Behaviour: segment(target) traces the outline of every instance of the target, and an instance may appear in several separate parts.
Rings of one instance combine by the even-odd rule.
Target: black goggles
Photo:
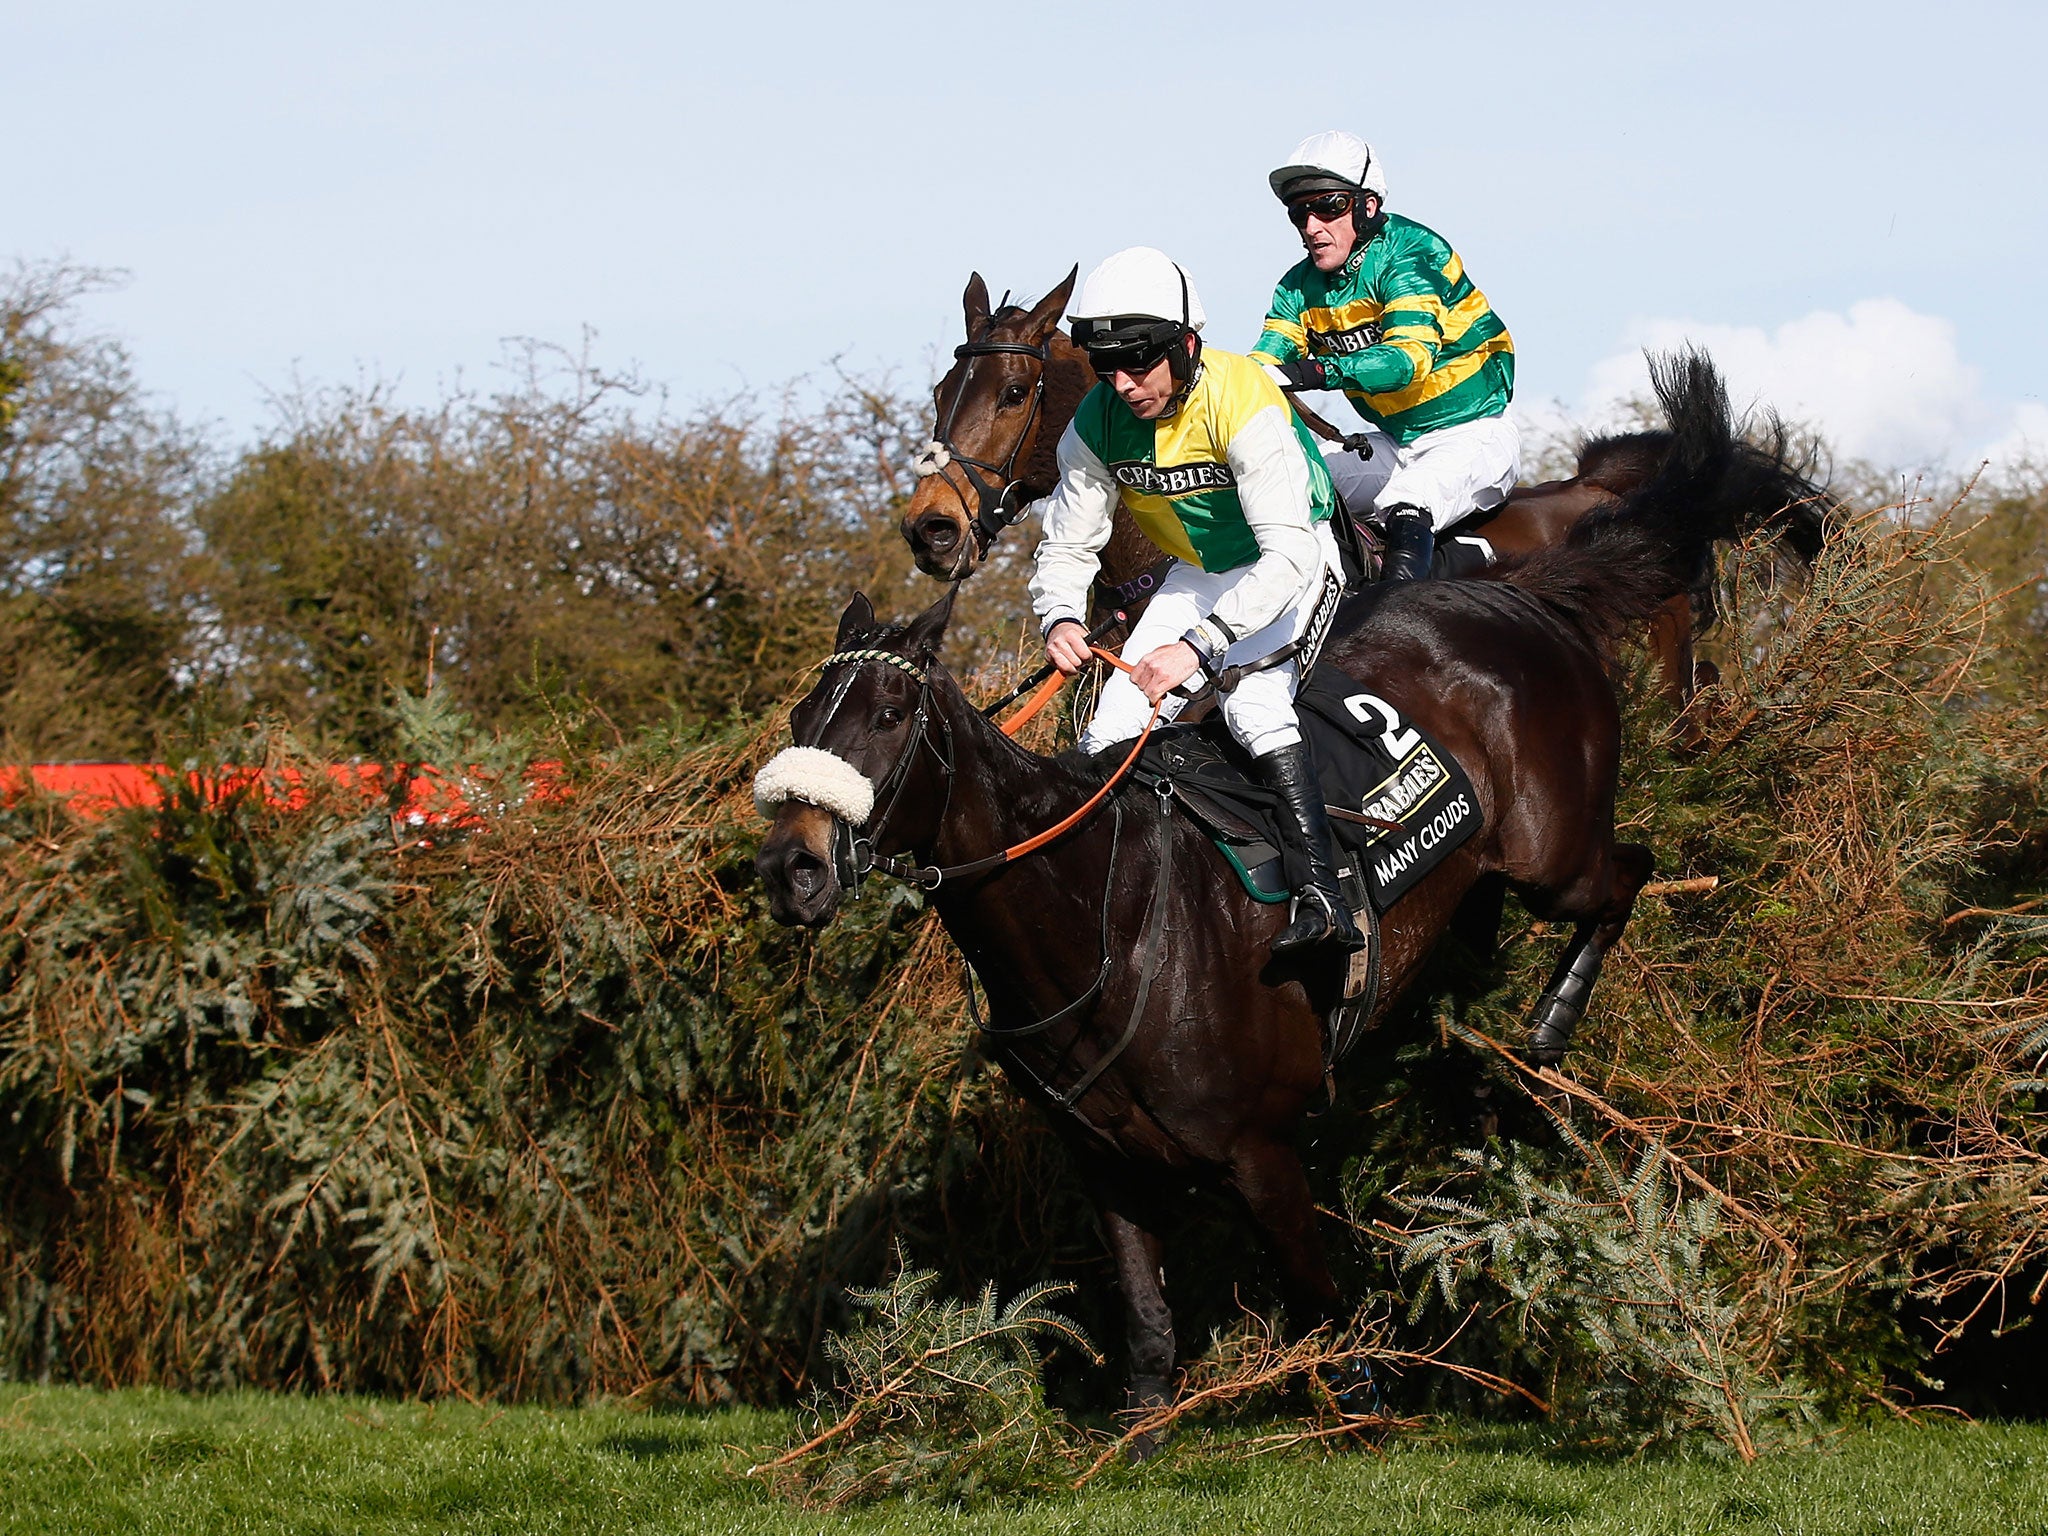
[[[1297,229],[1304,229],[1311,213],[1325,224],[1341,217],[1353,209],[1361,193],[1335,191],[1292,200],[1287,205],[1288,217]]]
[[[1135,376],[1148,373],[1178,345],[1185,329],[1176,321],[1161,321],[1122,324],[1113,328],[1102,327],[1091,321],[1077,322],[1075,340],[1085,352],[1094,371],[1103,379],[1121,371]]]

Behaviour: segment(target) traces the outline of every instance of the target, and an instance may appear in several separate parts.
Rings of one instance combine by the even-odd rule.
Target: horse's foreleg
[[[1565,952],[1533,1009],[1526,1057],[1534,1066],[1555,1067],[1562,1059],[1578,1023],[1583,1017],[1606,954],[1621,935],[1641,889],[1653,870],[1651,850],[1636,844],[1616,844],[1608,864],[1608,898],[1579,923]]]
[[[1232,1180],[1270,1241],[1281,1268],[1290,1307],[1289,1331],[1297,1335],[1339,1318],[1340,1299],[1317,1225],[1314,1201],[1300,1159],[1288,1144],[1266,1141],[1243,1149],[1233,1163]],[[1378,1414],[1382,1409],[1380,1392],[1369,1365],[1361,1359],[1319,1368],[1317,1374],[1340,1408],[1347,1413]]]
[[[1313,1197],[1299,1158],[1290,1145],[1276,1140],[1242,1145],[1232,1162],[1231,1183],[1246,1202],[1253,1217],[1268,1238],[1281,1269],[1288,1300],[1296,1315],[1289,1320],[1298,1329],[1312,1328],[1337,1316],[1339,1297],[1317,1225]]]
[[[1130,1374],[1126,1411],[1139,1416],[1170,1402],[1175,1346],[1172,1317],[1163,1294],[1162,1246],[1159,1237],[1105,1201],[1100,1209],[1126,1308],[1127,1347]],[[1132,1446],[1133,1458],[1143,1459],[1157,1449],[1157,1440],[1148,1436]]]
[[[1465,946],[1472,961],[1482,966],[1492,961],[1498,953],[1507,882],[1498,872],[1489,872],[1480,876],[1467,891],[1451,914],[1446,931],[1447,936]]]

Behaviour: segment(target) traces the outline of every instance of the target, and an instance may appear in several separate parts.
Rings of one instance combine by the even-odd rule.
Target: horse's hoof
[[[1171,1403],[1171,1395],[1162,1379],[1146,1379],[1136,1383],[1128,1390],[1123,1417],[1128,1424],[1138,1425]],[[1124,1448],[1124,1455],[1128,1464],[1136,1466],[1150,1460],[1164,1449],[1171,1433],[1171,1426],[1130,1437]]]
[[[1386,1412],[1386,1404],[1380,1383],[1369,1362],[1360,1358],[1322,1368],[1316,1375],[1338,1410],[1348,1417],[1383,1418]]]
[[[1164,1434],[1148,1433],[1134,1437],[1126,1443],[1123,1454],[1126,1464],[1134,1467],[1142,1465],[1157,1456],[1165,1448],[1166,1438]]]

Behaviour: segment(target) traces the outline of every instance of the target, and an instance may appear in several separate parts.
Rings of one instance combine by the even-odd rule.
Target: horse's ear
[[[1078,277],[1078,263],[1061,282],[1034,307],[1028,318],[1028,333],[1041,338],[1058,325],[1064,313]]]
[[[941,646],[959,588],[958,583],[949,584],[944,596],[912,621],[905,632],[902,645],[903,651],[921,664],[928,664],[936,655]]]
[[[968,333],[971,339],[989,319],[990,307],[987,287],[979,272],[973,272],[970,277],[963,295],[963,305]]]
[[[840,618],[834,649],[844,649],[852,638],[871,631],[875,626],[875,616],[869,598],[857,591]]]

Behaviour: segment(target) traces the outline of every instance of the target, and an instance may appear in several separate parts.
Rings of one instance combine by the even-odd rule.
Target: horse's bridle
[[[921,478],[942,473],[949,465],[958,464],[975,492],[978,505],[969,521],[978,557],[984,557],[1002,532],[1022,519],[1022,482],[1014,478],[1015,464],[1034,427],[1042,405],[1053,342],[1052,332],[1038,345],[989,339],[986,331],[981,339],[972,338],[954,350],[955,359],[968,364],[944,419],[933,438],[913,461],[913,471]],[[1006,459],[999,465],[960,453],[951,440],[960,405],[972,376],[973,358],[996,355],[1016,355],[1036,358],[1038,365],[1029,411]]]
[[[847,894],[854,894],[867,873],[877,869],[932,891],[946,875],[959,872],[919,867],[911,860],[875,854],[874,845],[907,785],[911,766],[923,750],[931,750],[942,768],[946,789],[940,812],[941,823],[950,800],[954,768],[951,727],[942,714],[934,716],[929,668],[895,652],[876,648],[858,648],[834,653],[820,663],[820,672],[837,665],[887,664],[914,678],[918,685],[917,701],[909,721],[910,740],[875,792],[875,800],[883,809],[865,822],[866,835],[859,834],[843,816],[834,815],[833,857],[835,874]],[[856,673],[848,671],[815,726],[797,746],[816,746],[844,699]],[[943,739],[943,748],[933,741],[928,724],[936,717]]]
[[[1122,763],[1083,805],[1047,830],[983,858],[952,866],[920,865],[908,857],[876,854],[875,846],[907,783],[910,766],[922,750],[930,749],[943,771],[945,790],[937,817],[942,827],[950,804],[956,767],[952,728],[944,713],[933,711],[930,661],[920,663],[898,653],[877,648],[859,648],[830,654],[820,665],[879,663],[893,667],[918,680],[918,700],[908,725],[913,737],[874,792],[877,804],[887,799],[878,818],[871,811],[863,826],[869,835],[858,835],[844,816],[833,813],[833,855],[835,875],[850,895],[867,873],[877,870],[932,893],[943,884],[981,876],[1037,850],[1065,834],[1096,810],[1135,764],[1159,715],[1158,704]],[[796,746],[816,747],[851,686],[851,672],[840,683],[818,722]],[[1097,646],[1095,654],[1128,672],[1128,665]],[[932,741],[929,727],[937,719],[944,746]]]

